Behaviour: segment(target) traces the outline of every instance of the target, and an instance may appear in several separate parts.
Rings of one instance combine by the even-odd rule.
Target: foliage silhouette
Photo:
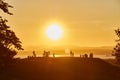
[[[10,5],[2,0],[0,0],[0,9],[1,9],[6,13],[7,13],[11,15],[13,15],[13,13],[10,13],[8,9],[9,7],[13,8],[14,7]]]
[[[120,29],[119,28],[115,30],[115,32],[118,37],[118,39],[116,41],[117,43],[114,49],[114,54],[113,54],[116,58],[117,62],[120,63]]]
[[[3,19],[0,15],[0,62],[3,62],[7,60],[7,61],[11,59],[17,54],[17,50],[23,50],[21,43],[21,42],[14,32],[11,30],[10,31],[10,26],[9,26],[5,23],[9,21],[5,19]],[[0,9],[4,12],[10,15],[14,15],[13,14],[9,12],[8,8],[11,7],[11,8],[14,7],[10,5],[2,0],[0,0]]]

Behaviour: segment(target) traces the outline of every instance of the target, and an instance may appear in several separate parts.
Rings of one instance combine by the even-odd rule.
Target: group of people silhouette
[[[93,58],[93,53],[90,53],[88,57],[88,54],[81,55],[80,53],[80,58]]]
[[[44,49],[43,57],[49,57],[50,55],[50,51],[45,51]]]
[[[80,58],[93,58],[93,53],[88,54],[90,55],[86,54],[82,55],[80,53]],[[50,51],[45,51],[44,49],[43,56],[44,57],[50,57]],[[32,56],[28,56],[28,58],[34,58],[38,56],[36,54],[35,51],[33,51],[33,55]],[[70,51],[69,55],[70,53],[70,57],[74,57],[74,52],[72,51]],[[55,57],[55,53],[51,54],[54,56],[52,57]]]

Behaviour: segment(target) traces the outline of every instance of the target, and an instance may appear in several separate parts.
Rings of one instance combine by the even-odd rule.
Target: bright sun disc
[[[57,40],[60,39],[63,33],[63,32],[62,28],[58,25],[57,24],[53,24],[49,26],[48,27],[46,31],[46,35],[47,35],[49,39],[53,40]]]

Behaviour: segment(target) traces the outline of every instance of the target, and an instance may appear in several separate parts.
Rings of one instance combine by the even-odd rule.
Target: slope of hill
[[[0,76],[0,80],[119,80],[120,78],[120,68],[112,65],[100,59],[94,58],[96,59],[92,59],[76,58],[68,58],[62,57],[64,58],[41,58],[29,59],[24,59],[20,60],[13,64],[8,65],[1,74]]]

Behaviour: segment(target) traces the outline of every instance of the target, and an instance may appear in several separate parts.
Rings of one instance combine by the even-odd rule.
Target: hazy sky
[[[15,14],[13,16],[5,15],[4,14],[4,18],[7,18],[9,21],[9,26],[10,24],[12,30],[14,30],[23,43],[24,48],[25,47],[30,46],[52,45],[65,45],[84,46],[114,46],[115,44],[114,40],[115,40],[116,36],[115,38],[114,29],[117,27],[115,26],[120,26],[120,1],[118,0],[5,0],[7,1],[14,6],[14,8],[9,10]],[[56,22],[61,25],[62,25],[64,32],[64,34],[62,38],[58,41],[51,41],[50,38],[49,40],[45,34],[45,28],[52,22]],[[2,12],[1,10],[0,13]]]

